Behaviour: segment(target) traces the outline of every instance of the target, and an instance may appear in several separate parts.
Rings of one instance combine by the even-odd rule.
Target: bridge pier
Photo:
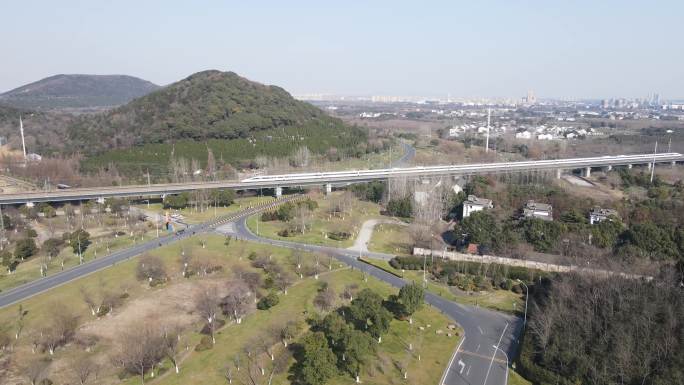
[[[332,185],[331,183],[327,183],[326,185],[325,183],[325,191],[326,195],[329,195],[332,191]]]
[[[650,161],[648,164],[647,162],[647,169],[650,170],[651,170],[651,169],[653,165]]]
[[[632,164],[628,164],[627,167],[627,168],[631,170],[633,167],[633,165]]]
[[[606,165],[605,171],[607,172],[612,171],[613,167],[612,165],[608,165],[607,167]]]
[[[584,169],[583,176],[586,177],[590,177],[591,175],[591,167],[587,167]]]
[[[671,165],[673,169],[676,165],[676,161],[671,161]]]
[[[275,186],[275,196],[276,198],[280,198],[282,195],[282,188],[281,186],[277,186],[276,188]]]
[[[556,169],[556,179],[560,179],[561,178],[562,170],[560,169]]]

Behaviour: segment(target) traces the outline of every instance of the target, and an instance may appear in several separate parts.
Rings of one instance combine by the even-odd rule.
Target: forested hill
[[[145,95],[160,87],[148,81],[125,75],[109,75],[59,74],[17,88],[0,95],[0,103],[11,106],[38,110],[59,109],[90,109],[109,108],[127,103],[135,98]]]
[[[72,127],[68,134],[71,144],[81,151],[92,154],[107,150],[126,148],[148,144],[167,143],[187,139],[196,140],[250,138],[266,132],[271,136],[286,135],[285,127],[338,127],[340,136],[346,133],[341,121],[331,118],[314,106],[294,99],[284,90],[275,86],[268,86],[247,80],[231,72],[203,71],[102,115],[86,117]]]
[[[322,154],[330,150],[337,154],[358,156],[359,151],[363,152],[366,139],[365,132],[328,115],[318,108],[295,99],[280,87],[264,85],[241,77],[232,72],[212,71],[201,72],[103,114],[79,117],[69,128],[66,135],[70,152],[87,155],[81,171],[94,172],[115,165],[118,171],[128,175],[150,172],[161,174],[168,172],[168,163],[174,159],[197,160],[204,166],[210,149],[221,164],[241,165],[259,156],[280,158],[289,156],[304,147],[314,154]]]

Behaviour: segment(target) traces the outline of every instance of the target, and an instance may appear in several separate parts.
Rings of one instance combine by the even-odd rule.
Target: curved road
[[[296,196],[268,203],[202,224],[191,226],[183,232],[164,236],[111,254],[74,267],[47,277],[33,281],[0,294],[0,309],[87,275],[98,271],[160,246],[169,244],[201,232],[215,231],[251,241],[276,246],[329,254],[354,268],[362,271],[396,287],[406,285],[405,281],[395,276],[357,260],[358,251],[269,239],[256,236],[247,228],[246,220],[250,215],[289,200],[301,198]],[[457,304],[430,293],[426,293],[426,301],[460,324],[466,334],[458,350],[451,360],[442,380],[442,384],[457,385],[506,384],[506,360],[500,352],[492,362],[495,352],[494,346],[501,339],[500,348],[513,358],[517,352],[517,342],[522,326],[521,318],[476,307]],[[380,253],[364,253],[377,258],[389,258],[389,255]]]
[[[395,161],[390,163],[390,168],[399,167],[405,167],[409,165],[409,164],[414,158],[416,154],[416,148],[407,143],[402,141],[401,143],[404,150],[404,153],[401,158],[400,158]]]
[[[465,334],[464,340],[450,363],[442,383],[450,385],[502,385],[506,384],[506,357],[498,351],[490,370],[490,363],[495,353],[494,345],[501,339],[500,348],[510,357],[517,355],[517,344],[522,326],[522,318],[476,307],[458,304],[426,291],[426,302],[435,307],[460,324]],[[217,226],[217,232],[234,236],[241,239],[282,247],[329,254],[353,268],[362,271],[396,287],[400,287],[406,284],[404,280],[386,272],[357,260],[358,251],[345,249],[269,239],[257,236],[250,231],[246,224],[247,217],[242,217],[226,226]],[[390,257],[379,253],[370,253],[378,257]]]
[[[213,230],[215,226],[233,221],[242,216],[248,216],[256,212],[267,209],[287,201],[302,198],[297,195],[262,204],[197,225],[192,225],[181,231],[156,238],[110,254],[67,269],[44,278],[38,279],[0,293],[0,309],[74,280],[96,272],[161,246],[173,243],[191,236],[194,234]]]

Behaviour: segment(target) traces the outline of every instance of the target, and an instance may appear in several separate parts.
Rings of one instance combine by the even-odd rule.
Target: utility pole
[[[20,122],[20,133],[21,135],[23,152],[24,160],[27,161],[27,155],[25,141],[24,135],[23,122],[21,116],[21,114],[19,118]]]
[[[4,246],[5,232],[4,220],[2,212],[2,205],[0,205],[0,250],[4,250]]]
[[[489,149],[489,144],[490,128],[491,112],[491,108],[488,108],[487,126],[486,143],[485,148],[485,152],[487,153]]]
[[[656,139],[655,145],[653,159],[651,170],[650,179],[650,183],[653,184],[654,172],[656,161],[657,146],[658,144]]]

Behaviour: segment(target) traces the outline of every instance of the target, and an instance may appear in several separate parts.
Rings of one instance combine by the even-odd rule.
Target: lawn
[[[164,217],[167,211],[171,214],[179,214],[183,217],[181,222],[191,224],[196,224],[208,221],[220,216],[231,214],[253,205],[260,203],[271,202],[276,198],[269,196],[254,196],[250,197],[235,198],[235,202],[227,207],[207,207],[200,211],[196,207],[192,206],[182,209],[164,209],[161,203],[141,204],[132,206],[147,213],[156,213]]]
[[[290,228],[289,223],[278,220],[263,222],[258,215],[251,216],[247,222],[249,229],[254,233],[264,237],[312,244],[332,246],[343,248],[352,246],[355,238],[363,223],[367,220],[373,218],[381,218],[380,211],[380,206],[374,203],[360,200],[352,196],[349,200],[351,209],[343,216],[330,214],[331,207],[339,202],[343,197],[344,192],[336,191],[327,196],[318,194],[311,197],[318,203],[318,208],[314,210],[309,230],[302,234],[298,232],[290,232],[291,236],[285,237],[278,236],[279,231]],[[348,239],[339,241],[328,238],[327,234],[341,231],[349,232],[351,235]]]
[[[158,256],[164,261],[170,280],[167,284],[153,288],[135,279],[137,260],[126,261],[107,269],[56,288],[23,301],[22,308],[27,311],[23,329],[13,353],[13,362],[22,362],[38,356],[31,353],[31,342],[42,327],[49,325],[50,308],[57,307],[70,309],[79,317],[80,329],[90,331],[97,330],[105,334],[89,354],[104,364],[98,378],[97,384],[119,384],[118,369],[112,368],[110,353],[116,341],[107,337],[114,329],[122,327],[123,320],[149,320],[136,313],[145,311],[156,316],[154,323],[164,322],[166,315],[191,317],[192,323],[183,339],[189,348],[182,361],[180,375],[168,371],[170,363],[166,360],[154,379],[150,378],[145,383],[176,384],[226,384],[222,370],[242,347],[263,335],[274,325],[280,325],[289,320],[302,320],[318,311],[311,303],[323,280],[339,294],[347,284],[356,284],[360,290],[368,286],[385,296],[397,290],[371,277],[366,283],[361,272],[348,270],[335,261],[328,271],[327,260],[320,260],[325,269],[317,281],[312,277],[297,280],[286,295],[280,294],[280,303],[268,311],[257,311],[246,317],[242,324],[229,323],[217,333],[217,344],[210,350],[197,352],[192,349],[199,341],[199,320],[182,308],[188,303],[178,303],[171,313],[156,313],[156,303],[187,294],[181,291],[207,281],[223,282],[231,277],[237,265],[250,270],[248,255],[253,252],[275,259],[288,269],[295,270],[296,260],[291,250],[234,240],[226,247],[225,238],[217,235],[202,235],[187,239],[180,243],[159,248],[150,253]],[[438,311],[426,306],[414,316],[414,324],[410,327],[408,322],[394,320],[378,351],[378,358],[364,368],[361,377],[367,383],[389,384],[400,381],[401,375],[395,366],[399,361],[408,363],[408,383],[437,383],[458,341],[458,337],[434,333],[440,327],[443,331],[450,321]],[[123,305],[100,319],[93,317],[82,298],[81,289],[96,295],[105,291],[129,294]],[[223,267],[222,271],[205,278],[197,277],[186,279],[180,276],[180,250],[199,259],[210,259]],[[59,383],[67,382],[69,361],[80,353],[77,345],[71,344],[57,350],[53,357],[51,379]],[[0,332],[13,336],[17,328],[18,304],[0,310]],[[353,383],[353,378],[339,375],[331,384]],[[274,384],[290,384],[284,372],[274,379]],[[313,264],[315,259],[312,254],[304,254],[302,264]],[[138,384],[141,380],[136,377],[124,377],[125,384]],[[407,343],[411,343],[413,351],[407,352]],[[142,303],[153,308],[140,308]]]
[[[410,239],[407,226],[394,224],[379,224],[375,226],[368,248],[371,251],[397,255],[411,255],[411,237]]]
[[[86,262],[91,260],[131,246],[142,241],[149,240],[157,235],[156,229],[148,230],[143,234],[138,233],[134,237],[129,234],[113,237],[109,235],[92,238],[92,243],[83,254],[83,258]],[[10,274],[5,268],[0,275],[0,290],[4,291],[34,280],[41,278],[40,271],[40,267],[43,262],[44,257],[40,254],[32,257],[19,264],[14,272]],[[78,255],[74,254],[70,247],[66,247],[61,250],[59,255],[48,262],[47,276],[48,276],[74,266],[79,263]]]
[[[431,280],[428,275],[427,290],[433,293],[455,302],[476,306],[480,306],[494,310],[518,314],[524,310],[525,301],[524,295],[515,293],[507,290],[491,290],[486,292],[472,293],[465,293],[454,289],[442,283]],[[423,282],[423,271],[394,269],[387,260],[364,258],[366,262],[385,270],[396,273],[408,281]]]

